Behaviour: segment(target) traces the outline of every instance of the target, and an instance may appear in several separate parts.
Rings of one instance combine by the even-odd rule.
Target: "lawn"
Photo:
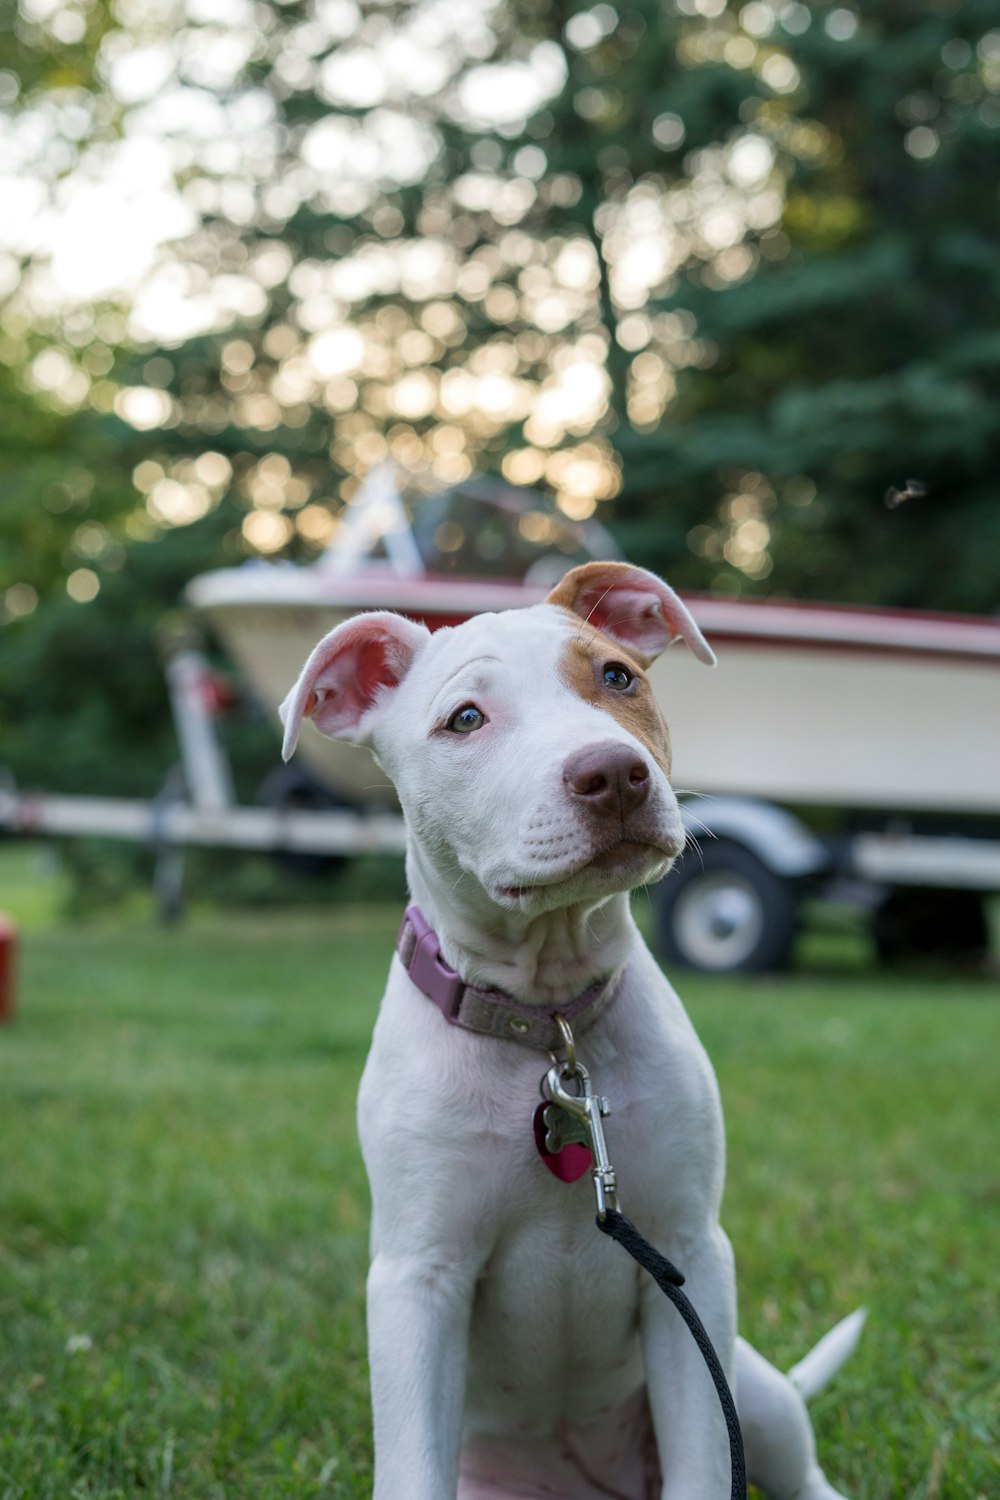
[[[399,913],[395,904],[342,904],[324,913],[302,909],[195,913],[179,931],[159,931],[143,908],[74,925],[53,915],[52,883],[38,878],[35,853],[15,848],[0,857],[0,904],[23,920],[18,1020],[0,1031],[0,1412],[0,1500],[64,1500],[68,1497],[361,1497],[371,1493],[363,1321],[367,1193],[353,1133],[354,1094]],[[826,1468],[856,1500],[973,1500],[999,1493],[997,1262],[1000,1227],[998,1072],[1000,990],[990,980],[878,975],[848,938],[816,937],[791,976],[752,982],[685,980],[681,989],[720,1074],[731,1151],[725,1219],[738,1253],[742,1329],[774,1360],[790,1364],[838,1317],[863,1302],[872,1313],[859,1353],[813,1409]]]

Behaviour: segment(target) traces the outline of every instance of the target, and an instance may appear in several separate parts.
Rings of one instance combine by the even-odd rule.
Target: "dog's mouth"
[[[673,843],[644,841],[626,836],[592,850],[586,859],[545,879],[530,884],[501,886],[496,893],[503,899],[519,903],[544,890],[570,883],[591,872],[601,876],[627,878],[622,888],[639,881],[639,877],[647,878],[646,869],[652,856],[666,863],[678,857],[682,848]]]

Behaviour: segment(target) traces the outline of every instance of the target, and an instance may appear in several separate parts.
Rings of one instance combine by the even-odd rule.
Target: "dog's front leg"
[[[730,1460],[726,1427],[716,1392],[702,1355],[676,1309],[651,1279],[642,1287],[641,1330],[648,1392],[663,1476],[662,1500],[726,1500],[730,1492]],[[733,1258],[729,1242],[722,1230],[718,1227],[695,1239],[687,1238],[682,1246],[664,1245],[667,1255],[681,1266],[686,1279],[684,1289],[706,1328],[729,1380],[732,1376],[736,1328],[736,1306]]]
[[[466,1376],[468,1332],[476,1272],[463,1265],[423,1256],[382,1253],[373,1259],[368,1278],[368,1328],[376,1462],[373,1500],[452,1500],[456,1493]]]

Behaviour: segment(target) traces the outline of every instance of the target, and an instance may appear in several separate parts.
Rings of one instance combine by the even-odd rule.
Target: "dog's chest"
[[[638,1331],[638,1282],[631,1264],[594,1228],[592,1207],[579,1201],[590,1192],[588,1183],[567,1188],[554,1184],[565,1197],[549,1196],[547,1204],[515,1215],[493,1251],[477,1283],[471,1319],[467,1419],[471,1430],[506,1430],[532,1436],[552,1433],[564,1421],[588,1421],[607,1408],[617,1406],[643,1383]]]

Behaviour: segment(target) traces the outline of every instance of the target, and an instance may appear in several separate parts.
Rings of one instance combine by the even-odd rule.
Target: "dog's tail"
[[[859,1308],[845,1317],[826,1333],[806,1355],[788,1371],[788,1378],[806,1401],[810,1400],[825,1387],[853,1352],[860,1338],[867,1316],[867,1309]]]

